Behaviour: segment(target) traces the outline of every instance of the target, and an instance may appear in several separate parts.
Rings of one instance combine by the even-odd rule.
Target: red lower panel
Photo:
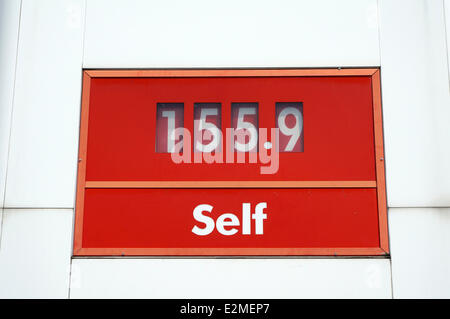
[[[236,248],[308,248],[324,247],[334,248],[345,247],[360,248],[379,247],[376,189],[175,189],[86,189],[83,223],[82,248],[215,248],[229,247]],[[211,213],[206,212],[202,214],[213,219],[215,227],[210,234],[201,236],[193,233],[193,227],[205,228],[205,224],[194,219],[193,209],[202,203],[214,206]],[[243,217],[243,203],[250,203],[252,216],[258,203],[266,203],[267,207],[262,212],[267,215],[267,219],[259,221],[263,234],[255,234],[255,219]],[[234,235],[222,235],[217,228],[217,220],[223,213],[233,213],[239,221],[240,226],[224,226],[225,231],[238,230]],[[249,223],[250,234],[243,234],[242,223]]]

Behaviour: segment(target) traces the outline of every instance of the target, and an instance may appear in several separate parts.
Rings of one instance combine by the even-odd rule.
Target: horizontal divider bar
[[[257,69],[213,70],[215,69],[207,70],[86,70],[87,74],[92,77],[246,77],[250,76],[254,77],[281,76],[358,76],[372,76],[377,70],[376,68],[356,69],[339,69],[335,68],[333,69]]]
[[[85,186],[87,188],[376,188],[376,181],[86,181]]]
[[[74,256],[173,256],[242,256],[331,256],[384,256],[388,253],[379,247],[343,248],[297,248],[292,248],[82,248],[74,251]]]

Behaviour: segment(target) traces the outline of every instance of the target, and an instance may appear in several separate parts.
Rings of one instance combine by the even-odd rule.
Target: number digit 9
[[[279,127],[281,133],[286,136],[290,136],[289,142],[287,144],[284,150],[286,152],[292,152],[299,139],[303,128],[303,117],[299,109],[292,107],[285,107],[280,113],[277,120],[278,124],[278,129]],[[289,114],[295,117],[295,125],[291,128],[286,125],[286,119]]]

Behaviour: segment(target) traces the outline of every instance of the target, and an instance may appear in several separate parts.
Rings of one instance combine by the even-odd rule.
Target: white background
[[[449,0],[241,1],[197,1],[17,0],[1,0],[0,5],[0,213],[2,217],[0,249],[0,297],[181,297],[203,297],[204,290],[193,286],[192,276],[202,277],[198,282],[210,285],[207,297],[322,297],[437,298],[450,297],[450,241],[450,151],[450,108],[448,55],[449,18]],[[71,253],[78,142],[82,68],[303,67],[381,67],[389,227],[392,259],[317,258],[279,259],[71,259]],[[270,273],[263,286],[259,278],[265,273]],[[229,282],[234,288],[223,288]],[[226,269],[231,279],[223,276]]]

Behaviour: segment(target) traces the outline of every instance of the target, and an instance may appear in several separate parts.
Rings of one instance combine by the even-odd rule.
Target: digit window
[[[258,129],[259,125],[258,120],[258,103],[232,103],[231,108],[231,126],[234,131],[233,139],[234,151],[237,152],[256,152],[258,149]]]
[[[217,152],[221,150],[222,144],[221,119],[221,103],[194,103],[194,152],[202,152],[206,153]]]
[[[184,126],[184,103],[157,103],[156,128],[155,144],[157,153],[173,153],[182,151],[183,138],[181,130]]]
[[[303,118],[303,103],[299,102],[276,102],[276,110],[275,127],[279,129],[279,152],[303,152],[304,150]]]

